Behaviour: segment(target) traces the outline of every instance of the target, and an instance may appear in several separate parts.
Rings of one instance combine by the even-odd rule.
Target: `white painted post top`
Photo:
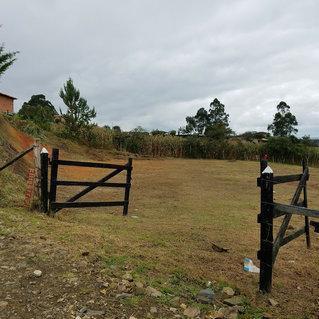
[[[44,153],[48,154],[48,150],[47,149],[43,147],[41,151],[41,154]]]
[[[262,170],[262,174],[268,173],[266,174],[272,174],[273,172],[273,171],[270,166],[267,166],[264,170],[263,172]]]

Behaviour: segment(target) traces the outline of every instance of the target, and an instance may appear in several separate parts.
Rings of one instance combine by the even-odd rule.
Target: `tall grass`
[[[313,166],[319,166],[319,148],[308,146],[301,141],[295,138],[283,137],[270,137],[266,143],[256,143],[238,138],[233,138],[226,140],[214,140],[206,137],[194,136],[183,137],[174,135],[152,134],[142,131],[121,132],[107,128],[103,128],[98,126],[93,126],[82,130],[77,137],[76,141],[97,148],[127,152],[143,156],[160,157],[191,158],[238,160],[257,160],[266,153],[271,161],[284,163],[299,164],[304,158]],[[34,123],[13,118],[10,121],[24,131],[32,135],[40,137],[46,133],[37,127]],[[53,124],[50,128],[51,133],[64,138],[68,138],[65,134],[64,124],[61,123],[57,124]]]

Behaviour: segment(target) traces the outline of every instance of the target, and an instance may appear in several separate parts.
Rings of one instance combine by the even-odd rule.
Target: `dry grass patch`
[[[207,281],[212,281],[216,286],[226,283],[231,285],[247,296],[254,306],[264,308],[278,318],[315,318],[318,310],[319,280],[318,262],[319,244],[318,235],[311,233],[313,244],[312,250],[307,250],[303,236],[280,250],[276,264],[272,297],[279,301],[279,306],[269,309],[267,298],[258,293],[258,275],[243,272],[242,261],[244,257],[251,257],[257,264],[256,253],[259,248],[259,226],[256,221],[259,210],[259,190],[256,186],[256,180],[259,170],[259,164],[254,162],[234,162],[210,160],[134,160],[133,183],[131,196],[130,215],[126,218],[121,217],[121,209],[82,209],[61,211],[55,219],[43,218],[38,215],[28,215],[21,211],[16,211],[14,216],[20,216],[22,224],[28,223],[37,233],[44,234],[57,242],[70,247],[76,254],[86,250],[101,257],[104,261],[106,269],[121,268],[129,266],[135,269],[134,273],[136,277],[169,291],[173,289],[187,291],[192,294]],[[87,171],[83,169],[77,171],[75,170],[61,171],[61,178],[65,177],[80,180],[88,177],[92,180],[97,180],[107,173],[103,170]],[[319,208],[318,186],[319,169],[311,169],[309,187],[309,207]],[[276,187],[275,201],[289,202],[293,194],[296,184]],[[108,199],[121,195],[109,190],[100,189],[87,196],[86,200],[101,198]],[[300,172],[300,167],[275,164],[271,167],[280,175]],[[211,250],[211,242],[229,249],[229,253],[218,253]],[[68,188],[59,196],[66,198],[76,191]],[[302,218],[294,217],[292,225],[302,222]],[[23,225],[21,231],[27,231]]]

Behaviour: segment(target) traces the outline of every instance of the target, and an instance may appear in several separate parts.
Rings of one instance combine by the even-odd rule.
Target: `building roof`
[[[18,99],[14,97],[7,94],[1,93],[0,91],[0,96],[3,96],[9,98],[13,100],[14,100]]]

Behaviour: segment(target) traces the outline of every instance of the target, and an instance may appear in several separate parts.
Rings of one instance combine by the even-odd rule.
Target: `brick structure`
[[[14,109],[14,100],[16,100],[16,98],[0,92],[0,112],[6,112],[13,113]]]

